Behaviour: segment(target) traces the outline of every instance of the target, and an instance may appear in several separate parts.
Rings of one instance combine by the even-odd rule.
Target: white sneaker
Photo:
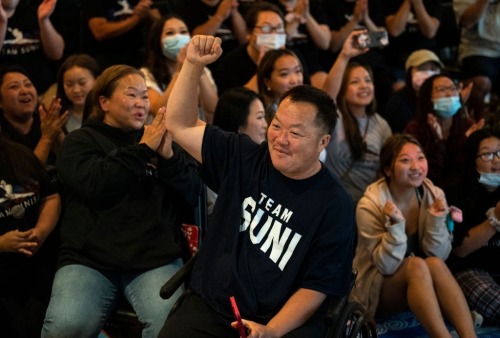
[[[483,316],[474,310],[475,311],[471,311],[471,314],[473,322],[475,328],[478,328],[482,326],[483,322]]]

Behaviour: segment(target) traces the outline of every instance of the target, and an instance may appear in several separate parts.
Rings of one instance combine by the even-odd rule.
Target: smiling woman
[[[327,149],[327,154],[325,162],[330,171],[340,177],[356,205],[367,186],[375,180],[379,161],[379,154],[383,143],[391,134],[391,130],[387,122],[376,112],[375,91],[373,74],[369,66],[352,61],[351,59],[368,51],[355,48],[354,41],[361,32],[355,30],[346,40],[342,49],[325,82],[324,89],[335,99],[339,109],[341,122],[337,126],[332,136],[332,140]]]
[[[61,109],[60,100],[53,100],[49,108],[39,107],[40,115],[36,110],[38,103],[38,95],[29,75],[22,67],[13,65],[4,67],[0,72],[0,124],[3,134],[9,139],[15,142],[22,144],[32,150],[37,158],[44,164],[55,164],[55,152],[58,148],[64,136],[62,132],[62,127],[67,119],[67,113],[60,114]]]
[[[380,172],[384,177],[369,186],[358,204],[356,211],[356,218],[358,229],[358,241],[353,265],[359,270],[357,285],[352,294],[353,298],[363,304],[371,317],[393,314],[409,308],[431,337],[450,336],[443,318],[447,318],[460,334],[461,337],[475,337],[471,315],[463,294],[453,276],[444,263],[451,250],[451,236],[447,226],[447,216],[449,211],[443,191],[426,178],[428,166],[422,147],[414,137],[404,134],[397,134],[390,137],[383,145],[380,156]]]
[[[133,307],[144,328],[143,337],[156,337],[176,297],[166,302],[156,295],[165,280],[170,278],[182,265],[180,244],[178,240],[183,216],[196,204],[201,188],[201,182],[194,163],[188,163],[181,149],[173,144],[164,119],[165,109],[160,109],[151,124],[143,128],[150,106],[144,75],[135,68],[123,64],[107,68],[97,79],[89,98],[92,109],[90,117],[82,127],[68,134],[62,146],[57,169],[67,197],[65,214],[61,227],[62,248],[60,252],[58,269],[54,282],[53,291],[41,337],[68,336],[96,336],[121,291]]]
[[[100,67],[95,59],[86,54],[76,54],[67,58],[60,67],[58,72],[57,87],[57,96],[61,99],[62,111],[68,110],[69,113],[68,120],[65,126],[65,133],[79,128],[85,118],[84,111],[85,101],[89,92],[93,87],[95,81],[101,71]]]
[[[265,100],[266,114],[267,121],[270,122],[274,116],[278,105],[278,101],[286,91],[296,86],[304,83],[303,67],[299,58],[293,51],[286,49],[277,49],[268,51],[261,60],[257,69],[257,82],[258,90]]]
[[[104,114],[103,118],[103,122],[113,127],[121,129],[125,131],[130,131],[137,130],[143,127],[150,105],[147,89],[143,75],[139,72],[132,72],[123,76],[117,84],[112,94],[108,97],[102,95],[95,97],[99,102],[99,106]]]

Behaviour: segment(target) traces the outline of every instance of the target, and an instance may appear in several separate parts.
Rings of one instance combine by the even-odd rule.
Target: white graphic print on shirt
[[[258,245],[262,244],[259,249],[266,254],[271,247],[269,258],[283,271],[286,265],[293,254],[296,247],[300,240],[302,235],[298,233],[292,233],[292,229],[287,227],[282,231],[283,222],[288,223],[294,212],[279,204],[275,205],[273,200],[261,192],[261,199],[257,202],[251,197],[246,197],[242,204],[243,221],[240,227],[240,233],[249,229],[250,240],[253,244]],[[267,220],[262,216],[267,213]],[[261,229],[256,231],[257,227]]]

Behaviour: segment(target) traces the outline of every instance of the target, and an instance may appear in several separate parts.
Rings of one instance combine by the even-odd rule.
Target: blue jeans
[[[56,273],[52,289],[52,293],[42,329],[41,337],[97,337],[101,328],[110,314],[114,311],[119,293],[122,293],[135,310],[139,320],[144,326],[142,337],[157,337],[164,323],[169,312],[177,299],[184,291],[179,289],[169,300],[163,300],[159,295],[160,288],[182,265],[182,261],[178,259],[172,263],[146,272],[125,274],[99,271],[82,265],[75,264],[62,267]]]

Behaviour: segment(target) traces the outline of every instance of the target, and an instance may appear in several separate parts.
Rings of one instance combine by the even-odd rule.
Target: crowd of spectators
[[[470,335],[470,317],[464,301],[490,323],[500,323],[500,301],[486,289],[500,289],[498,270],[480,260],[498,251],[500,170],[499,117],[500,87],[500,2],[489,0],[159,0],[1,0],[0,13],[0,158],[11,164],[0,171],[0,226],[0,262],[17,277],[5,284],[0,295],[0,315],[13,316],[8,329],[12,337],[30,337],[42,330],[43,316],[51,298],[48,286],[56,279],[42,334],[47,337],[58,336],[58,332],[69,332],[73,335],[96,335],[112,311],[118,293],[122,293],[133,306],[145,328],[145,335],[158,336],[171,306],[150,301],[156,291],[135,297],[138,288],[154,289],[181,265],[180,224],[190,218],[203,182],[209,181],[210,213],[217,199],[227,203],[227,196],[218,189],[229,189],[225,174],[214,170],[244,170],[226,163],[219,168],[215,160],[241,160],[232,147],[250,151],[252,162],[264,144],[281,149],[289,116],[309,127],[308,115],[294,116],[295,108],[311,109],[310,96],[325,101],[314,106],[319,110],[335,107],[335,121],[326,136],[318,120],[319,142],[301,161],[315,169],[315,159],[336,180],[328,184],[350,197],[344,203],[354,206],[360,241],[353,261],[379,282],[375,296],[355,295],[372,315],[409,305],[429,332],[441,332],[443,323],[432,324],[419,303],[402,297],[396,306],[386,300],[387,285],[410,291],[415,277],[404,273],[415,265],[443,281],[455,274],[460,279],[448,291],[456,296],[461,286],[466,300],[457,296],[457,306],[439,303],[440,292],[433,294],[434,310],[448,312],[464,336]],[[365,250],[372,244],[374,250],[382,246],[372,243],[373,212],[378,214],[380,235],[401,246],[384,248],[401,256],[390,269]],[[101,295],[69,306],[79,289],[68,289],[66,285],[84,279],[106,289]],[[43,274],[44,285],[28,296],[4,291],[30,274]],[[180,102],[189,99],[187,107],[196,107],[198,119],[176,120]],[[361,39],[385,32],[388,44],[371,48],[362,46]],[[279,305],[268,305],[269,314],[252,313],[254,321],[280,319]],[[420,177],[398,181],[401,171],[401,156]],[[292,143],[302,138],[315,140],[315,133],[297,132],[292,128],[286,141]],[[440,249],[429,246],[424,237],[438,228]],[[464,219],[444,220],[453,209],[445,202],[463,209]],[[204,37],[215,49],[205,55],[204,45],[192,44],[194,36]],[[205,144],[224,146],[224,157],[206,153]],[[170,130],[165,121],[186,129],[195,138],[187,140],[177,131]],[[213,140],[201,140],[198,127],[205,125]],[[16,216],[14,205],[29,205],[26,215]],[[485,298],[472,292],[477,284],[490,283],[481,288]],[[262,330],[252,321],[246,322],[247,330]],[[208,302],[215,307],[220,295],[210,295]],[[396,203],[396,199],[409,196],[410,205]],[[138,217],[141,206],[149,210],[148,217]],[[268,165],[277,167],[280,160],[271,157]],[[277,170],[287,178],[295,178],[285,169]],[[226,132],[242,134],[226,141]],[[324,296],[324,279],[316,291]],[[475,198],[461,197],[468,188]],[[200,281],[197,291],[207,298]],[[198,266],[198,274],[208,273],[205,267]],[[125,259],[116,254],[127,247]],[[44,268],[33,272],[34,261]],[[297,193],[294,182],[285,187]],[[248,296],[247,310],[255,311]],[[441,269],[447,259],[451,271]],[[480,239],[492,250],[479,247]],[[176,144],[178,138],[184,141],[183,148]],[[19,170],[22,160],[30,165]],[[31,316],[37,320],[24,326]],[[18,261],[22,268],[11,269]],[[134,225],[144,223],[140,231]]]

